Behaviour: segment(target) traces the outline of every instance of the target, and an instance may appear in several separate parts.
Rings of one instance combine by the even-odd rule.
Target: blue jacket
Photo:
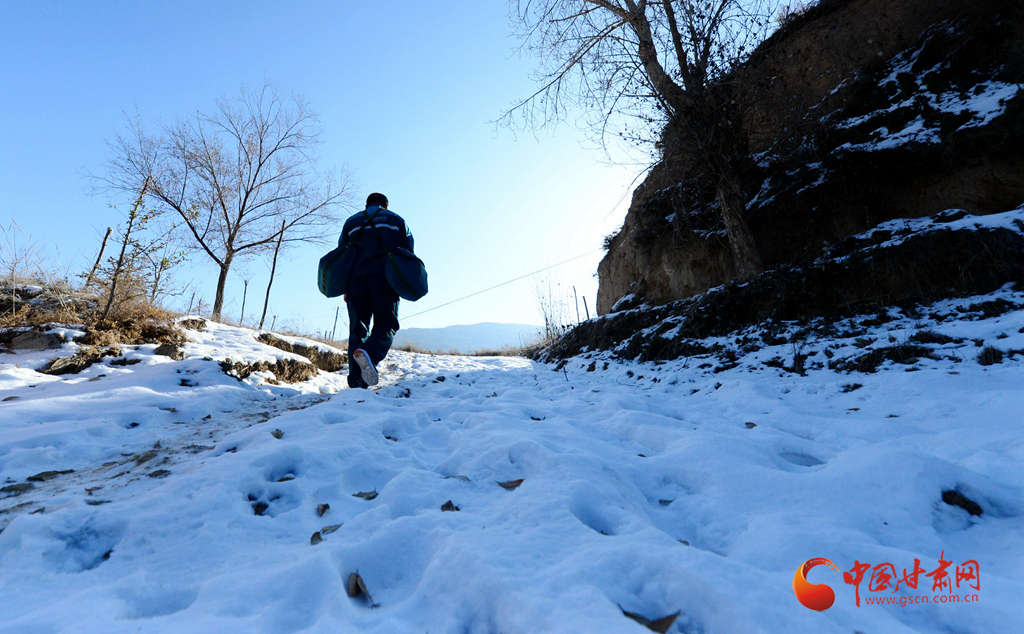
[[[413,253],[414,241],[411,232],[403,219],[395,213],[375,205],[353,215],[345,222],[339,241],[340,246],[350,241],[356,248],[358,254],[351,276],[352,278],[385,272],[385,251],[381,243],[382,239],[390,251],[401,246]],[[371,220],[380,240],[370,227]],[[366,219],[368,213],[372,220]]]

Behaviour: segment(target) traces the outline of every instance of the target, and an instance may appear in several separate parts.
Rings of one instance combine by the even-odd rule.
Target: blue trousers
[[[393,342],[395,333],[399,330],[398,313],[399,297],[389,285],[383,273],[377,273],[355,278],[350,281],[347,297],[347,306],[349,321],[349,369],[348,382],[350,387],[365,388],[358,366],[353,359],[352,354],[356,349],[364,349],[375,367],[385,358]]]

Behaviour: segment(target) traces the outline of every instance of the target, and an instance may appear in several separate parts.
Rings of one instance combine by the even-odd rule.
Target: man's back
[[[387,251],[393,251],[401,246],[413,252],[413,238],[403,218],[388,210],[388,198],[379,192],[368,195],[365,211],[355,214],[345,222],[339,244],[351,243],[357,250],[357,259],[349,280],[346,299],[349,318],[349,360],[350,364],[348,380],[350,387],[363,388],[377,384],[379,378],[375,367],[387,354],[399,327],[398,316],[399,296],[389,283],[385,272]]]
[[[351,277],[357,277],[384,272],[385,262],[384,257],[385,253],[384,244],[390,251],[401,246],[413,252],[414,243],[411,232],[403,219],[397,214],[381,206],[371,206],[364,210],[353,215],[345,222],[339,241],[339,245],[350,242],[357,248],[358,256]]]

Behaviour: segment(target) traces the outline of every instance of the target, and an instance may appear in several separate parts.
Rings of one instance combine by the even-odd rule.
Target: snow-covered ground
[[[317,632],[436,633],[649,632],[624,612],[653,620],[680,612],[668,632],[866,632],[1014,632],[1024,627],[1024,352],[1024,311],[991,316],[959,309],[985,301],[1024,303],[1024,294],[1006,289],[989,296],[939,303],[912,318],[895,312],[887,323],[839,323],[837,338],[754,347],[730,370],[702,357],[642,365],[597,356],[573,359],[561,369],[516,358],[481,358],[393,353],[382,366],[383,383],[375,392],[344,389],[344,376],[322,373],[305,383],[273,386],[262,373],[241,381],[225,375],[216,361],[288,357],[255,341],[251,331],[212,325],[207,333],[192,332],[183,362],[153,355],[153,345],[126,352],[138,364],[112,367],[110,357],[75,376],[51,377],[36,372],[56,351],[0,355],[0,631],[5,633],[82,632]],[[824,368],[829,361],[906,341],[923,331],[935,358],[882,366],[876,373],[841,373]],[[792,589],[794,571],[815,556],[835,561],[839,573],[818,565],[808,577],[835,590],[835,605],[821,613],[801,606]],[[917,558],[923,570],[917,588],[872,593],[870,568],[857,590],[842,579],[858,562],[912,572]],[[952,581],[963,563],[977,561],[978,578],[933,591],[941,556]],[[981,506],[981,516],[944,502],[942,493],[954,490]],[[804,376],[775,367],[798,353],[807,355]],[[980,365],[977,354],[990,344],[1005,353],[1001,363]],[[369,595],[347,596],[351,574],[358,573]],[[978,597],[976,602],[935,603],[950,595]],[[881,596],[897,597],[892,605],[867,604]]]

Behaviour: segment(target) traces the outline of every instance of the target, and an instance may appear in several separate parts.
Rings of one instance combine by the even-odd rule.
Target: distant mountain
[[[497,349],[507,345],[517,346],[539,340],[542,326],[485,322],[471,325],[455,325],[442,328],[403,328],[395,335],[394,346],[410,344],[426,350],[453,351],[468,353],[488,349]]]

